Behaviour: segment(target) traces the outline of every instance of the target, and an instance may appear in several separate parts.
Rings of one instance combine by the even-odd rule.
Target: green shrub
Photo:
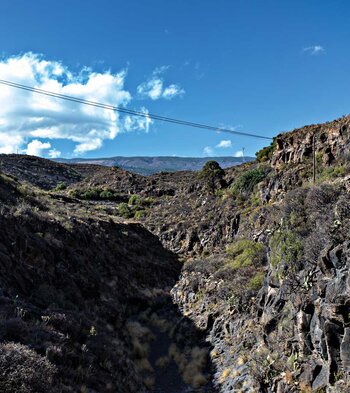
[[[303,247],[302,240],[300,236],[297,232],[287,225],[285,225],[275,231],[270,240],[270,246],[271,252],[270,257],[271,265],[274,267],[278,266],[283,263],[285,265],[294,269],[294,267],[301,259],[303,255]]]
[[[319,172],[318,171],[317,178],[318,182],[321,182],[334,179],[335,178],[341,177],[345,176],[347,172],[347,168],[343,165],[338,165],[340,166],[332,166],[320,168],[317,168]]]
[[[227,190],[222,189],[218,189],[216,190],[215,191],[215,196],[219,198],[223,198],[225,195],[225,191]]]
[[[257,152],[256,153],[257,160],[260,162],[264,162],[269,160],[271,159],[276,146],[276,138],[273,138],[273,139],[272,143],[268,146],[263,148]]]
[[[110,190],[104,190],[102,191],[101,191],[99,195],[100,199],[104,199],[111,200],[115,199],[115,193]]]
[[[203,177],[212,176],[213,174],[215,175],[224,176],[224,171],[220,166],[218,162],[213,160],[209,160],[211,161],[207,161],[200,172],[200,176]]]
[[[262,272],[264,264],[266,260],[266,255],[265,246],[261,243],[255,242],[248,239],[241,239],[227,247],[226,251],[228,255],[221,261],[216,261],[217,265],[214,274],[215,279],[222,280],[222,284],[218,290],[218,296],[228,301],[229,305],[239,312],[243,312],[247,310],[251,301],[252,291],[260,290],[264,276]]]
[[[147,211],[145,210],[137,210],[134,214],[134,218],[138,220],[146,216],[147,215]]]
[[[118,206],[118,214],[124,218],[132,218],[134,215],[133,211],[130,209],[128,204],[126,203],[120,203]]]
[[[229,266],[234,269],[239,269],[243,267],[251,266],[261,262],[264,258],[264,248],[263,244],[246,239],[242,239],[229,246],[227,246],[226,251],[229,256]]]
[[[142,201],[142,206],[148,206],[152,205],[155,201],[155,199],[151,197],[146,197],[148,198],[143,198]]]
[[[140,207],[147,207],[154,203],[154,199],[150,197],[143,198],[135,194],[129,198],[128,204],[131,206]]]
[[[117,194],[113,190],[109,189],[104,189],[97,187],[92,187],[94,188],[78,190],[80,189],[69,190],[69,194],[70,196],[75,198],[87,200],[114,200],[117,198]]]
[[[94,199],[99,199],[100,194],[101,190],[97,188],[92,188],[87,190],[81,194],[80,193],[80,198],[83,199],[89,200]]]
[[[66,183],[64,182],[59,182],[55,188],[54,187],[54,191],[62,191],[66,189],[67,187]]]
[[[252,192],[255,186],[263,180],[266,176],[265,172],[262,170],[258,168],[254,168],[245,172],[236,180],[231,188],[231,191],[235,194],[244,193],[248,193]]]
[[[129,199],[128,204],[131,205],[135,206],[136,205],[140,205],[141,203],[141,198],[137,195],[133,194],[135,195],[131,195],[131,197]]]
[[[68,193],[70,197],[75,198],[80,198],[80,194],[79,190],[75,189],[71,190],[69,190],[69,193]]]
[[[322,165],[322,162],[323,156],[322,152],[318,152],[315,154],[316,162],[318,165]]]
[[[249,281],[247,285],[247,287],[248,289],[256,291],[260,289],[263,285],[265,275],[263,271],[256,273]]]
[[[250,204],[252,207],[256,207],[261,206],[262,202],[260,195],[260,192],[256,192],[250,196]]]

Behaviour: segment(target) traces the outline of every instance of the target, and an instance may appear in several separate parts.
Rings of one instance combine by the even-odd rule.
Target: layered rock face
[[[259,307],[256,321],[261,324],[265,343],[271,354],[278,353],[289,363],[289,373],[286,374],[288,367],[280,374],[276,373],[274,382],[267,385],[268,391],[286,392],[310,391],[345,392],[349,389],[349,375],[348,360],[349,352],[348,333],[350,305],[350,291],[348,279],[350,266],[348,237],[350,210],[350,200],[344,186],[324,186],[301,190],[296,190],[289,195],[282,215],[285,223],[277,229],[284,237],[279,247],[288,247],[290,251],[278,249],[280,254],[277,261],[275,239],[270,240],[271,251],[269,260],[270,264],[264,286],[258,295]],[[299,223],[295,229],[287,228],[288,210],[298,215]],[[288,237],[292,233],[298,233],[289,245]],[[299,198],[300,204],[295,205],[295,198]],[[278,368],[277,360],[274,367]]]
[[[237,265],[238,258],[232,259],[222,254],[187,263],[180,279],[172,291],[174,300],[185,314],[189,316],[199,327],[208,331],[208,340],[213,344],[212,360],[216,367],[215,382],[221,392],[276,392],[281,393],[308,392],[350,392],[349,353],[350,282],[349,277],[350,262],[349,245],[350,222],[349,167],[346,154],[349,147],[349,117],[323,125],[307,127],[278,137],[274,154],[270,164],[273,169],[259,185],[262,206],[246,214],[238,208],[241,215],[234,243],[247,238],[264,245],[266,258],[264,279],[257,294],[252,292],[249,280],[243,278],[248,269]],[[316,138],[317,177],[315,186],[312,182],[312,137],[315,132]],[[218,275],[230,263],[234,272]],[[234,290],[242,282],[245,286],[238,297]],[[226,291],[229,281],[234,283],[230,291]]]
[[[347,392],[349,388],[348,382],[349,372],[349,327],[350,295],[348,277],[350,262],[348,249],[349,245],[347,242],[325,248],[318,264],[323,266],[321,272],[307,270],[299,273],[298,277],[303,286],[298,296],[293,297],[293,301],[287,298],[289,288],[283,282],[278,289],[268,286],[265,291],[266,297],[261,298],[263,302],[262,315],[259,320],[263,322],[264,330],[267,335],[268,346],[272,349],[288,352],[285,347],[290,346],[290,353],[293,357],[294,367],[300,373],[294,382],[297,386],[294,390],[287,379],[276,380],[269,391],[283,392],[308,390],[313,391]],[[289,335],[284,335],[288,330],[282,326],[289,321],[294,323]],[[287,338],[283,346],[277,342]],[[282,317],[281,316],[289,307],[290,311]],[[291,361],[290,356],[287,360]]]
[[[278,135],[276,138],[276,149],[273,156],[271,164],[273,168],[278,169],[283,165],[288,164],[298,164],[303,162],[312,156],[313,146],[313,139],[315,136],[315,146],[316,154],[320,155],[324,164],[330,164],[335,160],[340,159],[344,154],[348,153],[350,144],[350,118],[347,116],[331,122],[323,124],[304,127],[288,133]]]
[[[349,154],[350,144],[350,117],[346,116],[328,123],[307,126],[287,133],[279,134],[274,141],[274,150],[271,159],[269,163],[274,171],[272,176],[260,185],[261,198],[265,203],[277,199],[282,200],[287,192],[297,187],[301,187],[305,182],[305,180],[311,182],[313,174],[313,152],[315,143],[316,181],[322,181],[327,180],[332,177],[332,168],[344,169],[350,158]],[[334,177],[344,176],[345,172],[340,174],[334,173]]]
[[[254,238],[266,246],[265,277],[257,294],[246,276],[252,267],[234,267],[232,271],[227,270],[227,255],[221,254],[186,264],[180,279],[172,290],[173,298],[184,314],[190,317],[198,327],[208,331],[208,339],[213,347],[211,354],[216,369],[215,380],[220,392],[276,392],[280,393],[303,392],[349,392],[349,349],[350,284],[349,279],[350,260],[348,234],[350,230],[350,200],[344,185],[319,186],[291,191],[283,202],[266,210],[249,230],[243,227],[238,230],[238,236]]]

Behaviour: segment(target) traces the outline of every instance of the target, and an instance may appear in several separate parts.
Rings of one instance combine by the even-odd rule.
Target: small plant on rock
[[[66,189],[67,187],[66,183],[64,182],[59,182],[55,188],[54,191],[62,191]]]

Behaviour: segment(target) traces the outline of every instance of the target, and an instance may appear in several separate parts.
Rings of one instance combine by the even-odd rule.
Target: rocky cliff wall
[[[271,162],[272,168],[279,169],[286,164],[294,164],[301,163],[312,157],[313,143],[313,135],[315,135],[315,142],[316,152],[321,157],[324,164],[329,164],[341,157],[349,151],[350,141],[350,117],[346,116],[334,121],[318,125],[312,125],[297,129],[291,132],[280,134],[276,137],[276,148]]]
[[[253,215],[242,219],[237,235],[239,239],[248,237],[265,246],[266,261],[263,280],[258,291],[251,285],[252,281],[248,279],[251,270],[259,272],[259,260],[247,265],[254,243],[244,243],[251,247],[237,265],[238,259],[231,259],[223,254],[187,263],[180,279],[172,291],[173,297],[183,313],[191,318],[199,328],[207,330],[209,340],[213,346],[211,357],[216,369],[215,382],[221,392],[305,393],[318,392],[347,393],[350,388],[349,354],[350,350],[350,293],[349,274],[350,266],[348,233],[350,229],[350,201],[345,181],[295,189],[288,192],[283,200],[262,208],[256,220]],[[243,221],[248,219],[255,223],[250,225]],[[227,267],[223,274],[217,274],[223,271],[222,266]]]

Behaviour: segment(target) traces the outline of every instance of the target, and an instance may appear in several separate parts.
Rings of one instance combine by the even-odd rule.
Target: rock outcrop
[[[271,164],[273,168],[278,169],[287,164],[298,164],[303,162],[307,159],[311,158],[313,150],[313,138],[315,138],[315,151],[322,160],[323,164],[329,164],[344,157],[349,152],[350,140],[350,117],[346,116],[337,120],[323,124],[307,126],[284,134],[279,134],[276,138],[276,147]]]

